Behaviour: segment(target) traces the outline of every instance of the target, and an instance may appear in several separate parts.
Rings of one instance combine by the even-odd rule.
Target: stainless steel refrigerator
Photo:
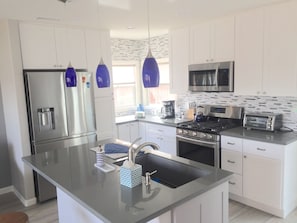
[[[32,154],[34,154],[56,149],[69,147],[96,141],[96,130],[94,106],[92,74],[84,70],[77,70],[77,87],[66,87],[65,81],[65,70],[24,70],[24,77],[27,105],[28,117]],[[34,173],[35,185],[35,190],[38,201],[42,202],[50,199],[56,197],[56,190],[54,186],[37,173]]]

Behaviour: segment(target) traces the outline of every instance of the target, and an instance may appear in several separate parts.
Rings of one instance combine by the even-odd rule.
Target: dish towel
[[[129,147],[124,145],[112,143],[108,143],[110,144],[105,144],[104,147],[105,154],[118,153],[128,153]]]

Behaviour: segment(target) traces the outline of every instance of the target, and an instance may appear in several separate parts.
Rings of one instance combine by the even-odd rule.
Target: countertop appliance
[[[220,131],[240,126],[242,125],[243,108],[241,107],[230,106],[210,105],[199,106],[199,111],[203,113],[204,118],[199,121],[195,119],[192,121],[181,123],[177,125],[176,133],[177,147],[177,155],[182,157],[216,167],[220,168]]]
[[[175,101],[173,100],[170,100],[166,101],[162,101],[161,114],[161,118],[165,119],[166,118],[174,118],[175,116]]]
[[[97,138],[96,133],[92,79],[91,73],[89,73],[85,70],[77,70],[77,87],[66,87],[65,80],[65,70],[24,70],[24,78],[26,95],[27,109],[32,154],[44,152],[44,156],[47,156],[47,151],[83,144],[90,142],[95,142]],[[56,197],[56,190],[54,186],[37,173],[34,173],[35,187],[36,195],[39,202],[42,202],[52,198]],[[55,161],[53,156],[53,163]]]
[[[247,129],[255,129],[267,131],[272,131],[279,130],[282,126],[282,118],[283,118],[282,114],[266,113],[245,113],[244,116],[243,123],[243,127]]]
[[[234,92],[234,62],[232,61],[227,62],[208,63],[204,64],[195,64],[189,65],[189,90],[195,92]]]

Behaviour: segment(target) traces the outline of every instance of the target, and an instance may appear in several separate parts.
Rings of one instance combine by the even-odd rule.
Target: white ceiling
[[[0,18],[36,21],[39,16],[39,21],[55,22],[63,24],[67,24],[92,27],[106,28],[111,30],[112,37],[122,38],[137,39],[147,38],[147,0],[70,0],[65,4],[57,0],[0,0]],[[167,33],[169,28],[179,27],[194,23],[235,12],[278,2],[287,1],[285,0],[150,0],[150,24],[151,36],[155,36]],[[134,27],[134,29],[127,29],[127,27]]]

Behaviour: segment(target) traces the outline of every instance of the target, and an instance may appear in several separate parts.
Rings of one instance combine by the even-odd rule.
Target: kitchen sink
[[[192,166],[188,165],[166,158],[154,154],[148,153],[139,153],[136,158],[136,163],[142,165],[142,174],[144,177],[146,172],[152,172],[156,170],[158,171],[154,174],[150,176],[152,180],[172,188],[176,188],[201,177],[208,175],[209,171],[200,169]],[[121,167],[124,161],[120,161],[113,163]]]

